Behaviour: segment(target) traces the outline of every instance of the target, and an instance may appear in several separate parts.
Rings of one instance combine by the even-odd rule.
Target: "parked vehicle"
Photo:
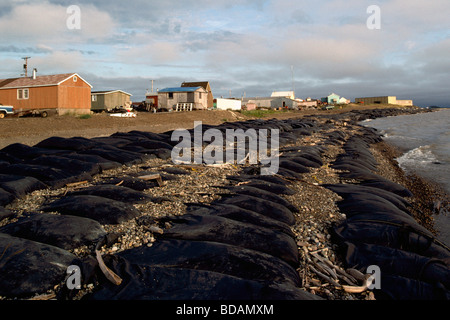
[[[12,106],[5,106],[0,104],[0,119],[3,119],[6,115],[10,115],[14,114],[14,107]]]
[[[27,110],[17,110],[16,113],[19,117],[36,117],[36,116],[44,118],[48,117],[50,115],[56,115],[57,113],[57,109],[31,109]]]

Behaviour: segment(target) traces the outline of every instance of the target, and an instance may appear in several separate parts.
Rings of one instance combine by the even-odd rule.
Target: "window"
[[[200,91],[199,93],[199,99],[203,98],[202,97],[202,93]]]
[[[17,92],[17,98],[18,100],[29,99],[29,89],[18,89]]]
[[[173,99],[173,92],[169,92],[168,94],[168,98],[171,99]]]
[[[73,78],[73,82],[77,82],[77,77],[75,75]]]
[[[92,102],[98,101],[97,100],[97,95],[92,95]]]

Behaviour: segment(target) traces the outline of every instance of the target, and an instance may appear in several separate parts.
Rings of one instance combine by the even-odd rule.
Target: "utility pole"
[[[291,66],[292,80],[292,89],[294,96],[295,99],[295,94],[294,79],[294,70],[293,72],[294,68],[292,64]]]
[[[28,59],[32,58],[30,57],[23,57],[22,59],[26,60],[25,61],[24,66],[23,64],[24,72],[24,76],[27,77],[28,63]]]

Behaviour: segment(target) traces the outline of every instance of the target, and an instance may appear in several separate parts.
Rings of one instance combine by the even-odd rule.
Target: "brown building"
[[[27,77],[13,78],[0,80],[0,103],[4,105],[13,105],[15,112],[21,112],[31,110],[54,110],[60,115],[67,113],[85,114],[90,113],[91,105],[91,85],[76,73],[37,76],[34,70],[32,77]]]
[[[214,105],[214,99],[211,88],[209,82],[205,81],[201,82],[183,82],[181,85],[181,87],[200,87],[204,88],[207,92],[207,107],[208,109],[212,109]]]

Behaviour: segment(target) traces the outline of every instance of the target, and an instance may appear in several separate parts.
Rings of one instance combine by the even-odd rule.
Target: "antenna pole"
[[[293,69],[294,69],[293,65],[291,65],[292,81],[292,90],[295,98],[295,94],[294,81],[294,73]]]
[[[25,61],[24,66],[23,64],[24,70],[25,77],[27,77],[28,63],[28,59],[32,58],[30,57],[23,57],[22,59],[26,60]]]

